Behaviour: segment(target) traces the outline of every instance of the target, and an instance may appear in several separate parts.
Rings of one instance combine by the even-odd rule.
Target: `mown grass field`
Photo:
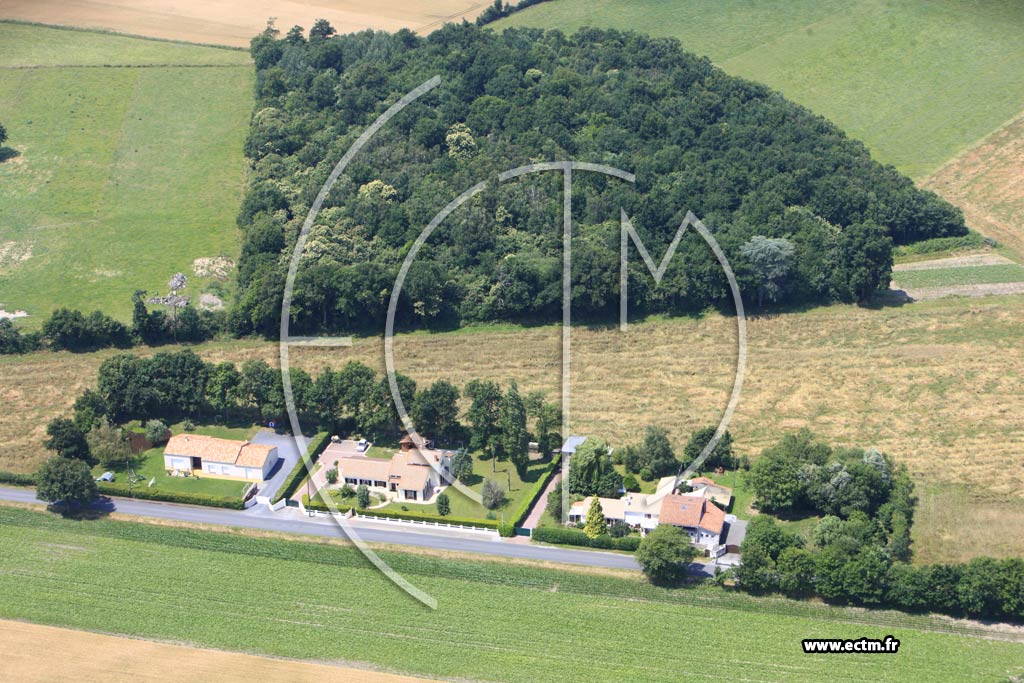
[[[495,25],[498,29],[511,25],[574,30],[582,26],[625,29],[679,38],[687,50],[708,56],[728,73],[763,82],[838,124],[851,136],[864,141],[879,161],[890,163],[916,179],[924,179],[947,161],[1024,110],[1024,71],[1017,66],[1024,61],[1024,5],[1013,0],[966,3],[955,0],[924,2],[893,2],[886,0],[776,0],[754,3],[743,0],[712,2],[664,0],[552,0],[517,13]]]
[[[385,561],[439,601],[437,611],[426,609],[395,588],[353,549],[336,543],[308,542],[107,520],[81,522],[4,506],[0,510],[0,616],[52,624],[285,657],[359,663],[445,679],[504,681],[671,681],[708,676],[723,680],[816,682],[829,678],[887,681],[999,681],[1024,672],[1024,643],[937,632],[957,629],[950,620],[843,609],[776,599],[759,599],[710,588],[669,590],[651,587],[637,575],[598,571],[569,572],[520,563],[383,551]],[[859,655],[811,657],[802,653],[799,640],[809,637],[883,637],[890,634],[902,640],[899,656]],[[1007,630],[976,629],[973,634],[1020,639]],[[713,660],[693,656],[694,651],[715,652]]]
[[[975,284],[1007,283],[1024,281],[1024,267],[1017,264],[1010,265],[990,265],[901,271],[894,273],[893,280],[898,286],[912,288],[949,286]]]
[[[1024,555],[1024,426],[1019,418],[1024,412],[1024,296],[947,299],[876,309],[841,306],[749,320],[748,370],[741,399],[730,427],[738,452],[755,456],[787,430],[808,427],[833,443],[878,447],[908,465],[921,490],[939,484],[964,492],[964,496],[939,496],[931,507],[923,506],[914,529],[919,553]],[[725,405],[734,370],[735,320],[710,314],[704,318],[631,323],[629,331],[577,328],[573,333],[573,431],[603,436],[616,446],[640,441],[645,425],[655,422],[668,428],[679,451],[692,430],[718,419]],[[450,333],[400,335],[395,341],[396,367],[422,384],[446,377],[461,386],[471,378],[518,379],[521,391],[544,390],[555,401],[559,390],[560,328],[493,326]],[[46,421],[67,411],[80,391],[94,384],[98,364],[117,351],[110,350],[89,354],[43,353],[0,357],[0,398],[6,409],[0,416],[0,470],[31,471],[47,456],[42,444]],[[383,370],[382,340],[364,337],[347,349],[291,349],[292,363],[314,372],[328,364],[336,368],[356,358]],[[209,361],[279,358],[277,344],[247,340],[204,344],[195,350]],[[949,536],[947,509],[970,541],[946,548],[940,538]],[[947,521],[927,522],[931,513]]]
[[[37,327],[56,306],[103,311],[125,320],[130,317],[132,293],[138,288],[164,294],[167,280],[178,270],[192,276],[194,258],[238,255],[237,231],[234,220],[244,183],[243,143],[252,102],[253,70],[244,52],[0,22],[0,117],[16,155],[0,163],[0,307],[30,313],[20,324]],[[187,292],[197,299],[205,283],[194,279]]]

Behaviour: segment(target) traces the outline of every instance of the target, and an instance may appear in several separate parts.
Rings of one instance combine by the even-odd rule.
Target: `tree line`
[[[147,359],[123,353],[106,359],[98,369],[96,387],[85,391],[75,400],[72,416],[55,418],[47,426],[47,447],[63,457],[91,461],[96,443],[107,442],[109,429],[138,419],[156,434],[177,420],[252,421],[284,420],[287,413],[281,372],[262,360],[247,360],[239,366],[231,362],[210,363],[189,350],[157,353]],[[511,462],[522,474],[527,467],[530,441],[535,439],[542,452],[550,452],[559,442],[560,414],[556,404],[547,402],[540,391],[522,395],[514,379],[504,388],[489,380],[470,380],[462,390],[444,379],[419,389],[413,379],[398,373],[397,382],[413,423],[422,435],[452,445],[459,443],[489,459]],[[359,361],[350,361],[338,371],[327,366],[315,377],[295,367],[289,373],[295,408],[305,424],[316,424],[321,431],[359,434],[386,443],[394,443],[403,428],[386,378]],[[456,478],[472,475],[463,458],[454,464]],[[463,395],[470,404],[462,417],[459,403]]]
[[[282,36],[271,27],[251,42],[257,71],[256,106],[244,149],[252,170],[237,221],[243,233],[238,297],[227,322],[233,333],[277,334],[287,260],[314,196],[345,149],[396,98],[435,74],[442,74],[442,85],[395,117],[351,165],[328,196],[306,242],[292,301],[293,329],[306,333],[380,329],[400,263],[411,243],[445,201],[504,170],[539,159],[577,159],[607,163],[636,173],[635,185],[589,173],[574,176],[573,308],[581,318],[606,320],[618,313],[620,206],[652,254],[662,254],[689,209],[704,221],[729,257],[749,306],[865,301],[889,283],[893,245],[967,232],[960,211],[890,168],[872,161],[867,150],[828,122],[761,85],[728,76],[706,60],[683,51],[678,42],[626,32],[585,29],[569,37],[557,31],[513,29],[498,33],[470,25],[449,25],[425,37],[369,31],[338,37],[327,22],[318,22],[307,35],[297,26]],[[490,186],[444,221],[408,272],[397,312],[399,324],[445,327],[472,320],[556,320],[561,310],[561,179],[549,174]],[[731,306],[728,283],[714,255],[692,231],[684,238],[657,287],[631,245],[628,279],[634,313],[684,313]]]
[[[760,514],[750,521],[741,549],[742,565],[733,571],[740,588],[756,593],[778,592],[797,597],[818,596],[830,602],[893,607],[910,611],[934,611],[948,614],[1018,620],[1024,619],[1024,558],[976,558],[964,564],[911,565],[910,531],[916,500],[906,469],[878,451],[831,447],[804,430],[786,436],[756,459],[748,476],[762,510],[784,516],[822,515],[812,532],[809,548],[803,536],[782,526],[770,514]]]

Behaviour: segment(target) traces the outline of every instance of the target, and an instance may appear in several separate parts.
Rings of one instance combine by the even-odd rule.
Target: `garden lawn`
[[[935,632],[959,628],[945,619],[834,608],[773,598],[756,598],[710,587],[670,590],[650,586],[636,573],[559,570],[505,560],[498,562],[470,556],[448,558],[381,550],[381,557],[408,580],[437,599],[438,609],[427,609],[394,586],[351,547],[325,541],[309,542],[111,520],[75,521],[41,512],[1,507],[0,526],[0,617],[276,656],[362,664],[450,680],[522,682],[662,683],[710,678],[727,681],[810,683],[832,680],[934,683],[1005,680],[1024,673],[1024,643]],[[899,655],[858,654],[809,656],[802,653],[801,638],[882,638],[888,634],[901,640]],[[627,633],[644,634],[639,642],[623,642]],[[695,657],[693,652],[714,652],[714,657]],[[979,627],[981,635],[999,635]]]

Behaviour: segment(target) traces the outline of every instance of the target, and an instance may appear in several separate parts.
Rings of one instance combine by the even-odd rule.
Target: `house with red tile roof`
[[[725,513],[707,498],[700,495],[673,493],[662,498],[658,519],[660,524],[669,524],[682,528],[689,534],[692,543],[703,547],[713,547],[719,545],[722,533],[725,526]]]

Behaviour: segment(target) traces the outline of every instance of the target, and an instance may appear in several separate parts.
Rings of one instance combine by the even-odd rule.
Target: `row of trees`
[[[147,307],[146,292],[139,290],[133,296],[133,315],[131,325],[127,325],[97,310],[87,315],[76,309],[61,308],[54,311],[38,331],[23,332],[9,320],[0,319],[0,354],[26,353],[44,348],[77,352],[83,352],[112,347],[128,348],[141,343],[153,346],[171,343],[198,343],[210,339],[225,328],[225,316],[217,312],[197,309],[178,298],[167,311]]]
[[[783,530],[772,517],[760,515],[750,522],[742,550],[743,564],[734,571],[741,588],[760,593],[776,591],[797,597],[817,595],[831,602],[893,607],[910,611],[935,611],[949,614],[1019,620],[1024,618],[1024,558],[976,558],[965,564],[939,564],[916,566],[904,562],[896,541],[897,529],[858,510],[845,520],[827,515],[818,524],[813,533],[814,546],[808,549],[799,535]]]
[[[230,362],[208,363],[190,350],[157,353],[148,359],[122,353],[106,359],[98,369],[96,389],[88,389],[74,402],[74,419],[58,418],[49,425],[55,450],[88,460],[90,448],[86,435],[106,424],[119,425],[131,420],[228,419],[242,417],[263,420],[281,420],[285,414],[285,398],[281,373],[262,360],[248,360],[239,367]],[[531,437],[527,422],[532,421],[537,440],[546,453],[558,442],[559,412],[556,405],[545,401],[541,392],[522,397],[514,380],[503,390],[496,382],[476,380],[468,382],[463,393],[469,401],[465,426],[460,421],[460,390],[444,379],[420,390],[413,379],[398,373],[396,379],[411,418],[420,433],[451,443],[461,441],[488,458],[511,461],[521,472],[526,468]],[[351,361],[338,371],[326,367],[314,378],[298,367],[289,371],[296,412],[323,430],[357,433],[387,441],[397,435],[402,425],[386,379],[360,361]],[[456,477],[469,478],[463,458],[454,464]]]
[[[239,295],[228,321],[233,332],[276,334],[288,252],[315,194],[346,147],[381,112],[395,92],[408,92],[427,72],[441,74],[443,84],[380,132],[384,139],[351,165],[325,202],[307,242],[291,305],[294,329],[307,333],[380,327],[398,269],[408,245],[438,210],[438,197],[452,197],[503,170],[539,159],[571,158],[611,162],[636,174],[635,185],[587,173],[575,177],[572,305],[578,316],[604,320],[617,314],[621,207],[652,254],[663,253],[688,209],[700,217],[727,254],[749,305],[865,300],[889,282],[892,245],[966,231],[960,211],[893,170],[873,162],[867,150],[832,125],[759,85],[727,76],[705,59],[683,52],[677,41],[614,31],[583,30],[574,35],[516,28],[497,33],[470,26],[447,26],[426,37],[369,31],[338,37],[328,23],[319,21],[306,39],[299,27],[282,36],[272,29],[253,40],[251,51],[257,68],[257,104],[244,150],[253,168],[238,219],[245,240],[239,267]],[[397,310],[399,323],[441,326],[472,320],[556,320],[561,310],[561,181],[551,173],[490,187],[445,220],[408,273]],[[730,305],[729,286],[713,252],[690,230],[657,286],[630,246],[630,302],[636,312],[682,313]]]

